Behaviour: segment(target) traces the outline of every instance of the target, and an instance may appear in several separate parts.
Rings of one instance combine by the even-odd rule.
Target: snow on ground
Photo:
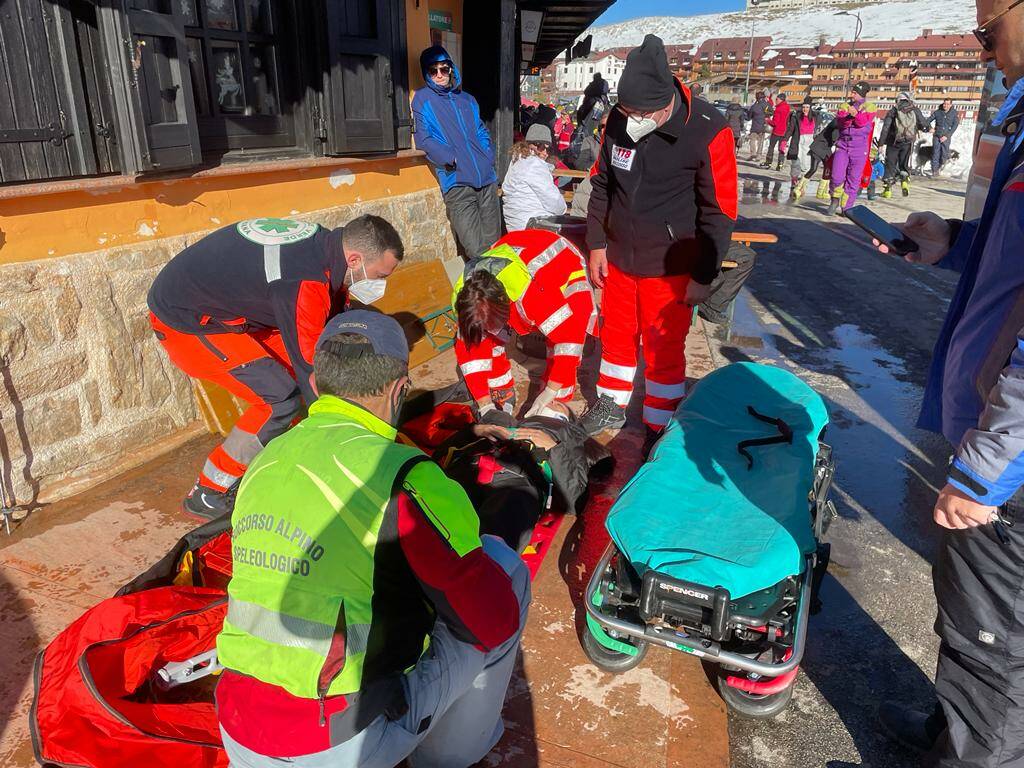
[[[804,10],[750,11],[710,15],[648,17],[591,28],[594,50],[602,50],[614,47],[639,45],[647,33],[658,34],[666,44],[700,43],[712,37],[745,37],[751,34],[752,23],[758,36],[772,36],[774,46],[810,46],[818,44],[821,35],[830,43],[852,38],[855,20],[847,16],[836,16],[837,8],[817,8]],[[975,4],[972,0],[945,0],[938,4],[931,0],[897,0],[852,7],[848,10],[860,14],[864,24],[861,39],[913,39],[927,28],[937,33],[967,33],[976,25]]]

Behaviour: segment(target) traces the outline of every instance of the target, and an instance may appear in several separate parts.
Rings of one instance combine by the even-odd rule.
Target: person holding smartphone
[[[974,32],[983,46],[982,59],[1001,68],[1010,91],[996,121],[1007,138],[996,164],[982,218],[969,222],[945,220],[933,213],[913,213],[899,229],[919,246],[906,260],[957,270],[961,276],[934,352],[918,425],[943,434],[956,449],[933,511],[934,521],[944,529],[932,575],[938,607],[936,630],[941,640],[935,683],[938,705],[931,715],[886,702],[879,711],[881,726],[892,738],[928,754],[924,765],[946,768],[1017,766],[1024,760],[1024,482],[1024,0],[976,0],[979,26]]]

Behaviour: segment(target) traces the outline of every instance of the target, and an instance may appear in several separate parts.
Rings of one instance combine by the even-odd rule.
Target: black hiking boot
[[[729,321],[728,315],[701,304],[698,307],[698,315],[707,322],[717,325],[727,325]]]
[[[234,507],[238,484],[223,492],[208,487],[197,482],[182,503],[182,508],[185,514],[206,521],[216,519],[226,515],[230,515]]]
[[[601,395],[598,399],[580,418],[580,425],[590,438],[607,430],[621,429],[626,424],[626,415],[625,408],[616,404],[608,395]]]
[[[928,714],[889,702],[884,702],[878,709],[878,723],[880,731],[890,739],[909,749],[922,754],[928,752],[933,746],[944,728],[942,714],[938,711]]]

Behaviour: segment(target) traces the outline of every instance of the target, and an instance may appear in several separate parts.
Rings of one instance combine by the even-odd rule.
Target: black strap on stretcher
[[[754,463],[753,455],[746,449],[753,447],[757,447],[778,444],[792,444],[793,436],[793,430],[782,418],[774,418],[758,413],[753,406],[748,405],[747,410],[750,415],[763,422],[774,425],[780,434],[771,437],[751,439],[742,441],[737,445],[738,452],[746,458],[748,463],[748,470],[752,470]]]

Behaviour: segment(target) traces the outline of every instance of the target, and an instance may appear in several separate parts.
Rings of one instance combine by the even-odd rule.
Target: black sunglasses
[[[991,18],[984,24],[973,30],[973,33],[980,43],[983,48],[986,52],[991,52],[995,46],[994,31],[997,22],[1017,6],[1024,4],[1024,0],[1016,0],[1005,9]]]
[[[439,64],[428,67],[428,73],[432,75],[440,73],[443,74],[447,74],[451,73],[452,69],[451,65],[447,64]],[[1020,2],[1024,2],[1024,0],[1017,0]]]

